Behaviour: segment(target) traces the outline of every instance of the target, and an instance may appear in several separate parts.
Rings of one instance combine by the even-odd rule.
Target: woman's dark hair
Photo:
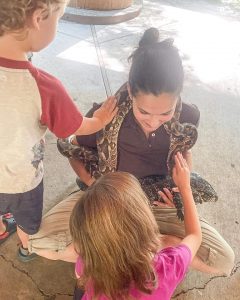
[[[129,82],[130,90],[133,96],[136,96],[138,92],[142,92],[146,94],[153,94],[157,96],[162,93],[170,93],[179,94],[182,89],[184,76],[182,62],[177,48],[173,44],[173,39],[167,39],[159,42],[159,31],[155,28],[148,28],[145,32],[139,43],[139,47],[135,50],[129,58],[132,62],[129,75]]]

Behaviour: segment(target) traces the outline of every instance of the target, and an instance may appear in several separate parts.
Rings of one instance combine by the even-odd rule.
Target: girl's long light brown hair
[[[158,227],[148,203],[147,197],[142,190],[136,178],[128,173],[120,172],[108,174],[100,178],[96,183],[91,186],[76,204],[73,210],[70,220],[70,229],[76,251],[78,252],[82,259],[84,264],[84,270],[78,284],[86,287],[89,282],[93,283],[94,295],[94,299],[103,294],[113,300],[120,299],[132,299],[129,294],[129,290],[132,285],[140,291],[150,294],[157,286],[157,282],[152,262],[153,257],[159,248]]]

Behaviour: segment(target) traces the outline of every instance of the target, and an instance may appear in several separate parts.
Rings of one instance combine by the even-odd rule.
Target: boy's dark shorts
[[[17,225],[21,229],[26,233],[30,235],[37,233],[39,229],[41,223],[43,206],[43,180],[37,187],[30,191],[24,193],[10,194],[0,193],[0,215],[7,213],[12,213]]]

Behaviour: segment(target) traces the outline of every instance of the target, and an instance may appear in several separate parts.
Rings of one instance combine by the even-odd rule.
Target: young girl
[[[163,240],[159,233],[157,224],[148,204],[148,200],[135,177],[127,173],[121,172],[111,173],[104,176],[91,186],[77,203],[73,210],[70,221],[70,229],[73,239],[73,243],[76,251],[79,255],[76,265],[76,270],[79,286],[85,289],[85,293],[82,299],[114,300],[119,299],[159,299],[163,300],[170,299],[177,285],[181,282],[185,275],[192,259],[195,255],[201,243],[201,230],[190,186],[190,175],[188,165],[179,152],[175,157],[175,166],[173,172],[174,180],[182,196],[185,210],[185,228],[186,236],[178,246],[163,249]]]

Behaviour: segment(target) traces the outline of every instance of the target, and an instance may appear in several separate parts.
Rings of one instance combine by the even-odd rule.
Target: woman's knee
[[[227,243],[227,247],[224,248],[224,262],[222,267],[221,267],[224,275],[229,276],[230,276],[234,266],[235,262],[235,254],[232,248]]]
[[[233,249],[231,247],[217,230],[213,227],[204,219],[200,217],[201,228],[203,236],[202,243],[198,252],[199,256],[205,263],[214,268],[220,271],[223,275],[229,276],[234,266],[235,256]]]
[[[209,242],[208,244],[204,243],[201,245],[197,255],[203,262],[213,269],[217,271],[214,272],[216,273],[228,276],[230,275],[232,270],[234,266],[235,256],[233,249],[230,246],[225,240],[221,238],[218,242],[217,244]]]

